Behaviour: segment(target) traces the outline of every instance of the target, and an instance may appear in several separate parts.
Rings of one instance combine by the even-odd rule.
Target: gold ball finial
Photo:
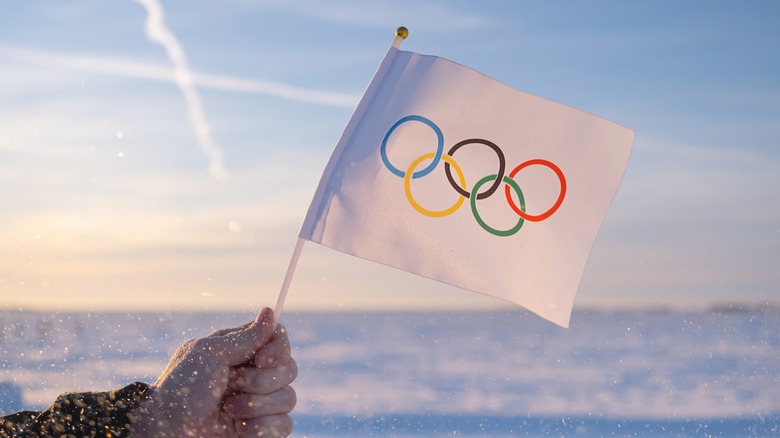
[[[409,34],[409,30],[406,27],[402,26],[400,27],[398,27],[396,31],[396,35],[402,37],[400,38],[405,39],[407,38]]]

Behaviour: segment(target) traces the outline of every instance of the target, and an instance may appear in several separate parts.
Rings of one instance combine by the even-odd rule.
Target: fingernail
[[[257,317],[256,322],[264,324],[269,324],[273,322],[273,310],[267,307],[261,310]]]

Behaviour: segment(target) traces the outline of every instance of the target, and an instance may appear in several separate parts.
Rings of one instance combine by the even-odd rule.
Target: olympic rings
[[[567,184],[563,172],[556,164],[544,159],[531,159],[516,166],[509,174],[505,176],[506,162],[503,151],[494,143],[485,139],[473,138],[461,141],[452,146],[447,154],[443,154],[444,144],[444,137],[440,128],[431,120],[419,115],[408,115],[400,119],[389,128],[381,143],[380,154],[384,165],[390,172],[404,179],[404,191],[408,202],[417,212],[430,217],[445,217],[457,211],[468,197],[470,201],[471,211],[476,221],[483,229],[491,234],[501,237],[511,236],[518,232],[526,221],[539,222],[548,218],[557,211],[562,204],[567,190]],[[390,163],[387,153],[387,143],[391,135],[400,125],[412,121],[423,123],[432,129],[437,137],[437,147],[435,152],[424,153],[412,162],[405,172]],[[524,194],[514,178],[522,169],[536,165],[545,166],[554,172],[558,178],[560,186],[560,192],[553,205],[541,214],[535,215],[527,213]],[[444,161],[445,172],[449,183],[459,196],[453,205],[442,210],[429,210],[418,203],[411,192],[411,180],[425,176],[432,172],[440,161]],[[464,174],[460,166],[453,157],[456,151],[469,144],[479,144],[487,146],[495,152],[498,158],[498,172],[480,179],[469,192],[467,187]],[[482,200],[493,195],[502,183],[505,184],[505,198],[513,212],[519,216],[518,221],[514,226],[506,230],[499,230],[492,227],[483,220],[477,208],[477,200]],[[419,171],[414,171],[422,162],[429,159],[431,163]],[[480,188],[491,181],[494,181],[485,191],[479,192]],[[458,182],[453,178],[452,168],[458,176]],[[512,190],[516,195],[519,207],[512,196]]]

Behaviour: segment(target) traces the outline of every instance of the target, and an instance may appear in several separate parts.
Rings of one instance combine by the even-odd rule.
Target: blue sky
[[[49,1],[8,2],[0,11],[0,306],[32,308],[129,309],[170,308],[249,309],[274,303],[300,225],[322,170],[350,113],[401,24],[412,32],[401,48],[441,56],[469,66],[522,90],[596,114],[636,130],[636,140],[624,181],[596,241],[575,303],[575,307],[702,307],[714,302],[777,302],[780,294],[780,73],[780,5],[774,2],[640,2],[284,1],[163,2],[165,22],[182,47],[203,109],[202,117],[226,175],[216,179],[190,119],[188,101],[174,81],[174,65],[164,49],[145,35],[146,9],[136,1]],[[288,298],[288,308],[452,308],[505,306],[497,301],[307,244]]]

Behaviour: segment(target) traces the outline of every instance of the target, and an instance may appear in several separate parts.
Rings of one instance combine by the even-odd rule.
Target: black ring
[[[502,182],[505,171],[505,158],[501,149],[494,143],[484,139],[474,138],[461,141],[456,144],[449,150],[448,155],[452,156],[458,149],[465,145],[474,143],[486,145],[495,151],[499,159],[499,168],[495,181],[486,191],[477,194],[477,199],[481,200],[490,196],[498,189]],[[447,178],[451,185],[458,193],[466,198],[470,198],[470,193],[456,183],[452,175],[449,163],[445,163],[445,170]]]

